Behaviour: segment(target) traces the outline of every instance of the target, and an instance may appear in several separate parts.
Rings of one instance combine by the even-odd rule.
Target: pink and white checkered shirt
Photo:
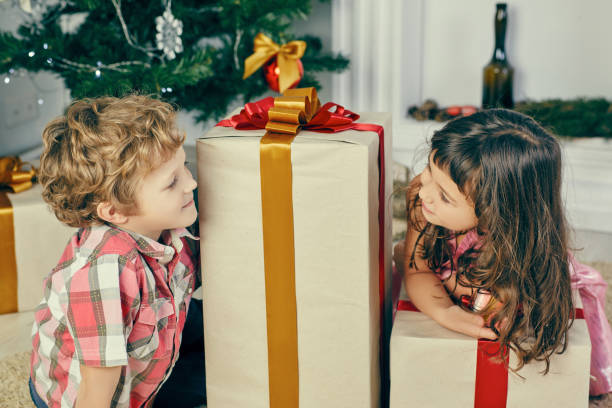
[[[196,239],[184,229],[165,231],[161,240],[165,245],[143,236],[107,224],[78,230],[70,240],[58,264],[44,281],[44,297],[35,312],[35,322],[32,330],[33,350],[31,358],[31,378],[37,392],[50,408],[74,406],[81,377],[80,365],[103,367],[122,366],[120,379],[112,401],[111,407],[149,407],[161,385],[168,377],[177,358],[188,307],[195,284],[195,270],[199,264],[197,254],[192,254],[185,237]]]

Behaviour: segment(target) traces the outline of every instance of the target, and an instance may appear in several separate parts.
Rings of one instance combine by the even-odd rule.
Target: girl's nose
[[[434,202],[433,201],[431,198],[431,196],[425,186],[422,186],[420,189],[418,194],[421,199],[422,200],[426,203],[430,204]]]

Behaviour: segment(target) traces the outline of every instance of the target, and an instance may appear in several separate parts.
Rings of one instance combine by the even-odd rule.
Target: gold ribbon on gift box
[[[292,41],[283,45],[279,45],[263,33],[258,33],[254,40],[254,53],[245,59],[243,79],[247,78],[251,75],[271,58],[276,54],[279,72],[279,91],[282,93],[294,83],[300,79],[299,69],[296,61],[303,56],[306,48],[306,42],[302,41]]]
[[[267,129],[260,143],[260,173],[264,250],[264,258],[268,354],[269,395],[271,408],[298,407],[299,401],[297,326],[297,312],[295,290],[295,258],[292,191],[291,143],[302,127],[316,132],[333,133],[349,130],[375,132],[379,140],[379,187],[378,192],[379,254],[379,300],[381,329],[380,338],[381,405],[385,406],[388,387],[388,353],[385,347],[388,342],[385,325],[385,297],[388,290],[385,265],[385,223],[387,219],[385,211],[385,166],[384,127],[369,123],[356,123],[358,115],[333,102],[329,102],[321,107],[314,88],[287,90],[278,98],[267,97],[259,101],[246,104],[239,114],[219,122],[217,126],[232,127],[239,130]]]
[[[267,132],[260,141],[260,166],[266,300],[270,408],[299,407],[299,399],[297,317],[295,276],[295,262],[292,185],[291,144],[301,127],[309,121],[319,108],[319,102],[315,88],[288,89],[283,96],[274,98],[274,105],[268,112]]]
[[[17,286],[17,271],[14,234],[13,209],[10,201],[5,191],[0,191],[0,310],[0,314],[7,313],[13,313],[18,311]],[[32,166],[16,157],[2,157],[0,160],[0,187],[7,189],[14,193],[18,193],[29,189],[32,185],[35,174],[35,170]],[[22,170],[26,166],[30,166],[30,170]]]

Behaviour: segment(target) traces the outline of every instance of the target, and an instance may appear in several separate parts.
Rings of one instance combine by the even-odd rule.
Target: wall
[[[612,99],[612,81],[609,76],[612,71],[612,24],[608,23],[612,12],[612,3],[608,0],[588,0],[584,1],[566,0],[508,0],[508,23],[506,44],[509,60],[515,69],[514,100],[553,98],[572,98],[582,96],[594,97],[601,96]],[[494,42],[493,19],[496,1],[492,0],[425,0],[423,11],[423,60],[422,98],[434,98],[443,105],[458,104],[468,104],[481,105],[482,69],[491,58]]]
[[[454,104],[481,104],[482,70],[491,58],[494,39],[493,19],[495,8],[494,0],[359,0],[332,0],[333,51],[345,53],[351,58],[352,70],[333,76],[334,100],[360,111],[392,111],[394,116],[394,128],[401,126],[409,106],[433,98],[443,106]],[[612,83],[608,74],[612,68],[612,54],[611,50],[612,26],[606,20],[612,13],[612,2],[605,0],[589,0],[580,2],[573,0],[508,0],[509,18],[506,44],[510,61],[515,69],[515,100],[561,97],[566,98],[603,96],[612,99]]]
[[[0,156],[19,153],[34,148],[40,144],[42,130],[47,122],[52,118],[60,114],[68,100],[68,95],[63,86],[63,82],[54,75],[47,73],[27,74],[23,76],[11,76],[8,83],[4,82],[8,76],[0,75]],[[24,14],[15,8],[10,8],[6,5],[1,5],[0,12],[0,25],[3,31],[14,31],[24,19]]]
[[[326,53],[331,52],[332,37],[331,16],[331,1],[311,0],[312,11],[306,20],[296,20],[293,25],[293,32],[297,35],[311,34],[320,38],[322,42],[323,47],[322,51]],[[316,74],[321,84],[321,88],[317,89],[320,100],[324,103],[330,101],[332,97],[332,73],[325,72]]]
[[[10,77],[9,83],[4,83],[5,75],[0,75],[0,156],[16,154],[21,154],[24,159],[32,159],[39,153],[42,131],[48,121],[61,114],[71,100],[69,93],[65,88],[61,79],[50,73],[41,73]],[[331,3],[312,0],[312,12],[307,20],[296,21],[293,28],[297,35],[309,33],[320,37],[325,51],[331,51]],[[203,124],[194,123],[193,114],[186,112],[180,112],[178,118],[178,126],[188,134],[186,144],[194,145],[196,139],[210,127],[214,125],[213,121]],[[3,31],[15,30],[24,19],[24,14],[17,9],[0,3],[0,26]],[[321,101],[328,101],[331,97],[331,73],[322,73],[317,76],[322,84],[320,95]]]

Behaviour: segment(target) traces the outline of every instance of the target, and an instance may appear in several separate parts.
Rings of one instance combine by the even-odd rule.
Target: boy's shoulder
[[[127,232],[112,226],[104,224],[81,228],[74,233],[67,245],[58,266],[74,261],[78,258],[84,261],[90,262],[101,257],[115,256],[117,259],[122,258],[123,262],[131,260],[138,256],[138,245],[136,239]]]
[[[45,280],[45,286],[50,293],[77,292],[86,292],[96,289],[116,289],[122,293],[136,295],[142,275],[124,272],[140,270],[141,266],[136,240],[127,232],[112,226],[104,225],[81,228],[75,232],[68,243],[58,263]]]

